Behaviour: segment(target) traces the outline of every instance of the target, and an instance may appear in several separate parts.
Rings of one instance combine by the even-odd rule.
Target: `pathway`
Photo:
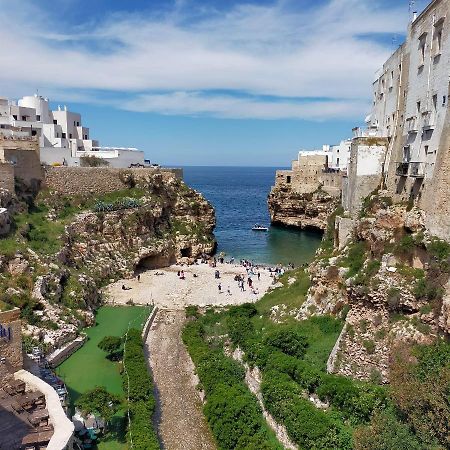
[[[216,446],[202,411],[202,406],[196,386],[198,382],[194,374],[194,366],[182,341],[181,333],[185,320],[185,314],[183,310],[159,310],[156,315],[146,342],[146,348],[149,353],[148,357],[157,389],[158,405],[157,409],[158,431],[165,450],[215,450]]]

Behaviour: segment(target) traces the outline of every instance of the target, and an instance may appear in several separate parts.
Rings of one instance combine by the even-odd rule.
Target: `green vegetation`
[[[204,316],[188,323],[183,332],[183,339],[195,364],[202,388],[205,391],[207,402],[203,410],[220,449],[272,449],[281,450],[282,446],[277,443],[275,438],[266,425],[256,398],[250,392],[244,382],[244,371],[238,363],[225,356],[222,346],[216,341],[208,342],[206,332],[222,315],[210,311]]]
[[[140,329],[132,328],[126,334],[124,346],[124,355],[123,364],[124,370],[122,376],[124,390],[128,396],[128,403],[127,407],[130,414],[130,424],[128,429],[127,438],[128,443],[133,443],[133,448],[137,450],[155,450],[160,448],[155,431],[152,426],[152,420],[156,402],[153,396],[153,381],[148,371],[144,352]]]
[[[363,241],[359,241],[355,242],[352,242],[348,250],[347,256],[341,261],[341,265],[349,268],[346,277],[349,278],[355,276],[363,268],[366,257],[367,250]]]
[[[76,402],[76,406],[81,410],[84,415],[92,413],[101,416],[107,422],[111,421],[114,416],[117,412],[121,402],[119,396],[108,393],[104,387],[97,387],[80,395]]]
[[[340,204],[327,219],[327,227],[324,235],[322,241],[320,248],[322,249],[321,256],[323,258],[327,258],[331,257],[333,252],[334,246],[334,241],[335,225],[336,217],[342,215],[344,212],[343,208]]]
[[[240,398],[247,398],[247,404],[256,404],[249,413],[252,427],[259,430],[265,426],[254,398],[243,383],[243,368],[237,363],[224,355],[223,348],[225,336],[244,351],[246,362],[251,366],[258,366],[262,373],[262,393],[265,406],[278,422],[285,426],[291,439],[303,448],[327,449],[331,448],[352,449],[352,433],[355,426],[369,422],[373,411],[388,404],[387,392],[384,388],[366,383],[360,383],[339,376],[327,374],[325,369],[328,356],[342,328],[342,321],[326,316],[314,317],[299,323],[287,315],[283,324],[276,324],[270,320],[270,307],[277,304],[286,304],[287,299],[290,308],[301,305],[308,286],[306,272],[299,270],[285,275],[281,278],[283,286],[265,295],[258,303],[232,307],[220,314],[209,310],[203,316],[190,309],[191,320],[184,330],[183,337],[196,366],[199,377],[207,398],[205,413],[220,447],[224,449],[244,448],[238,438],[242,435],[247,436],[249,432],[240,416],[242,409]],[[218,430],[230,430],[231,410],[237,417],[233,430],[238,431],[233,439],[227,440]],[[305,396],[314,394],[332,406],[327,410],[319,410]],[[286,280],[295,276],[296,282],[289,284]],[[237,413],[233,408],[240,408]],[[259,448],[267,448],[259,444]]]
[[[121,337],[113,336],[105,336],[98,344],[98,348],[99,348],[108,354],[108,357],[112,358],[119,353],[120,348],[121,350],[122,343],[122,339]]]
[[[97,312],[96,319],[97,325],[84,330],[88,337],[88,342],[59,366],[56,370],[57,374],[64,380],[68,388],[72,404],[76,403],[81,394],[92,390],[99,386],[104,387],[107,392],[120,398],[123,403],[125,397],[121,373],[122,365],[105,357],[107,353],[100,349],[98,345],[104,337],[112,335],[123,336],[126,332],[129,326],[142,328],[150,312],[150,308],[134,306],[126,307],[120,307],[102,306]],[[109,433],[104,437],[99,445],[99,450],[126,450],[125,410],[121,409],[112,419]]]

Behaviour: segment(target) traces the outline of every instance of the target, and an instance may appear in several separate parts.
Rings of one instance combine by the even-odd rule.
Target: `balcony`
[[[397,162],[396,171],[396,175],[399,176],[404,177],[408,176],[409,167],[409,163],[407,162]]]
[[[418,121],[416,116],[406,119],[406,131],[409,133],[418,133]]]
[[[425,174],[425,169],[426,163],[422,162],[412,162],[408,165],[410,165],[409,175],[414,178],[424,178]]]
[[[425,114],[424,114],[423,118],[424,122],[423,125],[423,129],[426,131],[435,129],[435,122],[436,122],[435,118],[435,114],[429,112]]]

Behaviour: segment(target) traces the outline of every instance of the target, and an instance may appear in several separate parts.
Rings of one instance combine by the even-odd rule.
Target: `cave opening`
[[[136,266],[136,270],[137,272],[146,270],[150,270],[164,268],[170,266],[176,262],[175,256],[173,255],[154,255],[146,256],[140,259],[140,260]]]
[[[184,257],[191,257],[192,255],[192,251],[191,247],[187,247],[189,248],[184,248],[180,250],[181,256]]]

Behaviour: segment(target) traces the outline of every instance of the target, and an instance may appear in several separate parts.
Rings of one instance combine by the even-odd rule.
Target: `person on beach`
[[[227,288],[227,295],[230,296],[232,295],[231,292],[229,285]]]
[[[257,275],[258,281],[260,281],[260,277],[261,275],[259,271],[258,271]]]
[[[184,280],[185,278],[184,270],[182,270],[180,274],[180,279]]]
[[[137,277],[137,281],[140,282],[140,274],[138,274]]]
[[[220,284],[219,282],[218,287],[219,294],[221,294],[222,290],[221,283]]]

